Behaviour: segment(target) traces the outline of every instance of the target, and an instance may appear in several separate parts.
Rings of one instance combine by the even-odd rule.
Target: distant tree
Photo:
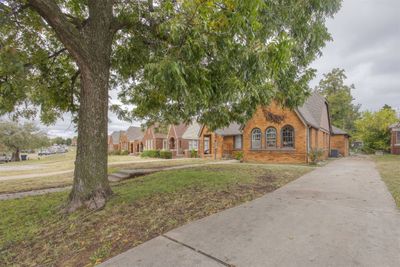
[[[33,149],[38,148],[49,145],[49,140],[47,136],[42,132],[32,123],[27,123],[20,125],[14,122],[0,122],[0,143],[12,152],[12,161],[20,161],[20,151],[24,149]]]
[[[67,138],[66,140],[65,138],[65,145],[70,146],[71,146],[72,142],[72,139],[71,138]]]
[[[383,109],[394,109],[389,105],[385,104],[382,108]]]
[[[56,137],[51,140],[53,144],[62,145],[63,145],[67,142],[66,141],[64,138],[60,137]]]
[[[353,84],[351,85],[345,85],[345,79],[347,78],[343,69],[336,68],[330,72],[324,75],[324,77],[316,88],[316,90],[324,96],[325,96],[329,103],[331,120],[332,124],[349,132],[353,132],[355,128],[354,123],[360,116],[359,108],[360,110],[360,105],[353,104],[354,99],[352,95],[351,91],[355,88]]]
[[[366,151],[383,150],[388,150],[390,147],[390,133],[389,126],[394,123],[398,121],[395,110],[384,107],[382,109],[376,112],[372,112],[368,111],[362,113],[361,118],[356,121],[355,124],[356,130],[354,136],[355,139],[362,140]]]
[[[112,107],[121,117],[175,122],[180,121],[190,121],[194,117],[214,128],[227,125],[232,121],[243,121],[253,114],[257,105],[268,104],[275,98],[288,107],[295,107],[303,102],[308,92],[308,82],[313,78],[314,70],[310,68],[311,62],[321,53],[321,49],[331,37],[325,25],[326,19],[334,15],[340,8],[341,0],[286,1],[242,0],[167,0],[163,1],[81,0],[2,0],[0,6],[0,113],[12,113],[16,115],[31,116],[39,106],[42,121],[50,123],[65,112],[71,112],[77,120],[79,134],[73,184],[69,199],[69,211],[85,206],[91,208],[101,208],[112,193],[107,177],[107,135],[110,86],[119,85],[121,103],[135,106],[134,110],[124,110],[117,106]]]

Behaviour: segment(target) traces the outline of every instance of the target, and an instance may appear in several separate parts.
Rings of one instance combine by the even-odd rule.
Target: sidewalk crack
[[[166,235],[162,234],[161,236],[170,240],[178,244],[188,248],[211,259],[225,266],[231,267],[235,267],[235,265],[230,264],[223,261],[215,257],[204,252],[186,244],[177,240]]]

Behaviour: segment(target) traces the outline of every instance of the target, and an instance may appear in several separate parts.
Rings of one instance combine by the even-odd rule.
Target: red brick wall
[[[400,144],[400,140],[395,139],[397,138],[397,133],[396,131],[392,131],[391,134],[391,153],[394,154],[400,155],[400,145],[397,144]]]
[[[349,138],[345,135],[332,135],[331,140],[331,149],[337,149],[341,155],[346,157],[347,156],[349,155]]]

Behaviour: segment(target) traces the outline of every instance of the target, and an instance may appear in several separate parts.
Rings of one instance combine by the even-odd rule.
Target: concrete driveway
[[[326,166],[322,167],[279,189],[256,200],[185,225],[147,242],[105,262],[102,266],[258,266],[400,266],[400,214],[372,162],[365,158],[347,158],[332,162]]]

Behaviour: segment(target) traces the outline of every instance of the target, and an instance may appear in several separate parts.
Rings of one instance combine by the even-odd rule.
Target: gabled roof
[[[144,134],[143,128],[135,126],[131,126],[127,129],[127,133],[128,141],[132,141],[141,140],[143,138]]]
[[[332,125],[331,128],[332,126],[332,134],[335,135],[346,135],[350,136],[347,132],[343,130]]]
[[[158,124],[151,126],[151,130],[154,136],[154,138],[167,138],[168,130],[167,128],[163,127]]]
[[[184,139],[197,139],[199,138],[199,134],[200,126],[197,122],[194,122],[188,126],[186,130],[183,134],[182,137]]]
[[[242,134],[242,130],[241,132],[242,127],[240,124],[233,122],[228,127],[219,129],[218,129],[214,132],[219,135],[224,136],[238,135]]]
[[[319,129],[322,125],[322,116],[326,106],[327,106],[327,102],[325,98],[315,91],[305,102],[302,106],[297,108],[297,110],[299,114],[305,121],[308,125]],[[325,129],[328,130],[330,129]]]
[[[111,135],[113,145],[114,144],[119,144],[120,140],[120,135],[122,131],[113,131]]]
[[[186,131],[188,127],[188,125],[184,123],[182,123],[178,125],[173,125],[171,126],[175,128],[174,129],[178,138],[182,138],[183,135]]]

